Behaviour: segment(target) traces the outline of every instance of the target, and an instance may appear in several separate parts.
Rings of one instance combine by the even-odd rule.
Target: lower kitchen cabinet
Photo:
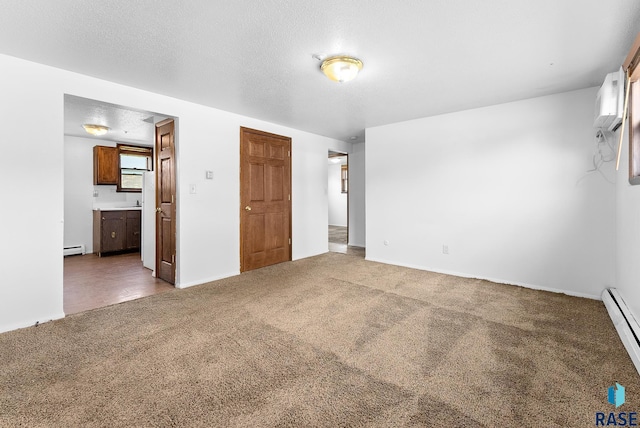
[[[125,244],[125,249],[131,250],[135,249],[139,249],[141,246],[141,211],[137,210],[126,211]]]
[[[139,250],[141,243],[140,235],[141,227],[141,210],[94,210],[93,215],[93,252],[99,256],[108,253],[129,250]]]

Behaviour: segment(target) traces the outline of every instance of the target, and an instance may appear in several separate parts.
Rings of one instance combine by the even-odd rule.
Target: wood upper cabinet
[[[141,210],[120,210],[110,211],[94,210],[93,235],[93,252],[101,257],[105,253],[139,249],[141,245]]]
[[[118,181],[119,170],[118,147],[94,146],[93,150],[94,160],[94,185],[116,185]]]

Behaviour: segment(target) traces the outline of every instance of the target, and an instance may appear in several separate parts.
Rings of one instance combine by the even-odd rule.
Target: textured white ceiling
[[[70,95],[65,95],[64,106],[64,134],[86,138],[116,141],[148,146],[153,145],[155,128],[154,124],[167,117],[150,112],[134,110],[130,108],[115,105],[100,101],[88,99]],[[107,134],[98,137],[87,134],[82,126],[84,124],[94,124],[106,126],[110,128]]]
[[[213,1],[209,0],[151,1],[3,0],[0,16],[0,52],[14,56],[344,140],[356,134],[361,142],[364,128],[416,118],[599,85],[606,74],[618,68],[640,28],[640,3],[636,0],[330,0],[318,1],[296,0]],[[323,77],[312,54],[351,54],[363,60],[364,68],[357,80],[341,85]]]

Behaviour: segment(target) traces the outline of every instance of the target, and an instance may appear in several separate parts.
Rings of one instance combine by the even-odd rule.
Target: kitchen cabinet
[[[99,256],[107,253],[131,250],[139,250],[141,243],[141,211],[139,210],[94,210],[93,215],[93,252]]]
[[[119,155],[117,147],[94,146],[93,150],[94,160],[94,185],[116,185],[118,181],[119,169]]]
[[[126,218],[125,237],[126,241],[125,245],[125,249],[129,250],[138,249],[141,247],[141,211],[137,210],[126,211]]]

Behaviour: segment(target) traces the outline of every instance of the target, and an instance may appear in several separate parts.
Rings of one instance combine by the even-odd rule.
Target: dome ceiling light
[[[364,63],[358,59],[347,56],[333,56],[323,60],[320,68],[327,77],[332,80],[340,83],[349,81],[354,79],[362,68]]]
[[[109,127],[101,125],[91,124],[84,124],[83,127],[87,133],[88,133],[95,136],[100,136],[104,135],[109,131]]]

